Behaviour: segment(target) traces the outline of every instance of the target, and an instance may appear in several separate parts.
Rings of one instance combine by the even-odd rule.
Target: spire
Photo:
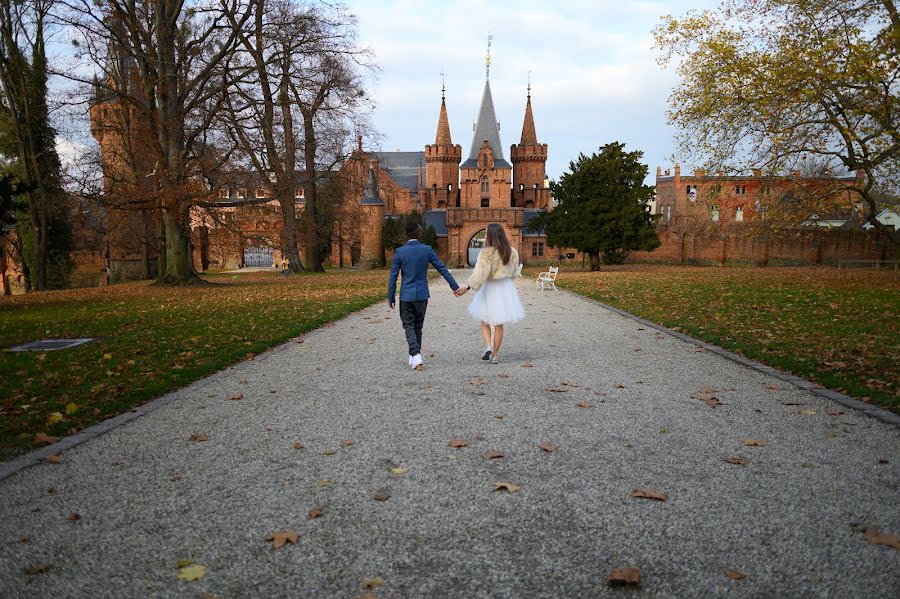
[[[374,162],[370,164],[367,182],[361,203],[361,205],[385,205],[379,194],[376,175],[374,169]]]
[[[476,161],[483,143],[486,140],[493,153],[495,162],[499,166],[507,166],[503,157],[503,147],[500,140],[499,127],[495,112],[489,80],[485,84],[481,105],[479,111],[469,157],[467,161]]]
[[[530,90],[530,83],[529,81],[527,100],[523,125],[520,143],[522,145],[538,145],[532,110]]]
[[[451,136],[447,114],[445,100],[445,87],[442,83],[442,99],[435,141],[435,145],[452,145]]]

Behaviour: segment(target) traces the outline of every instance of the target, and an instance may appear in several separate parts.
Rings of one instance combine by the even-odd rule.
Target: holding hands
[[[456,297],[460,297],[464,295],[469,289],[468,287],[459,287],[458,289],[453,292]]]

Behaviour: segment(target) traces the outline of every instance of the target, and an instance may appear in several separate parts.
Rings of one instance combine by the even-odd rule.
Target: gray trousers
[[[402,325],[404,329],[409,349],[409,355],[413,356],[421,352],[422,336],[422,329],[427,308],[428,300],[422,300],[418,301],[399,301],[399,312]]]

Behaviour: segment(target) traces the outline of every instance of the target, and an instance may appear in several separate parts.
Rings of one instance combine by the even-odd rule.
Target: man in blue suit
[[[433,265],[449,284],[455,295],[458,295],[459,286],[447,268],[439,259],[431,247],[420,242],[421,225],[410,222],[406,227],[407,243],[396,250],[392,262],[389,280],[388,299],[390,308],[394,309],[398,273],[402,272],[402,281],[400,293],[400,316],[409,347],[409,365],[414,369],[421,369],[423,362],[421,354],[422,330],[429,296],[427,273],[429,263]]]

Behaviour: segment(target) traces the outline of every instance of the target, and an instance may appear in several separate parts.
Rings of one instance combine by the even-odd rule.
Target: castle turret
[[[362,212],[360,256],[363,264],[375,266],[383,266],[385,262],[384,249],[382,243],[382,231],[384,223],[386,206],[379,193],[376,175],[373,162],[369,167],[368,177],[363,196],[360,202]]]
[[[445,88],[442,87],[442,99],[436,135],[434,145],[425,145],[426,179],[427,184],[426,195],[426,209],[457,207],[459,203],[459,164],[461,160],[461,146],[452,142],[445,100]]]
[[[525,113],[520,143],[511,145],[510,152],[513,165],[513,188],[511,200],[511,205],[515,207],[524,207],[542,209],[550,207],[550,192],[545,186],[545,169],[548,153],[548,144],[538,144],[533,116],[529,83]]]

